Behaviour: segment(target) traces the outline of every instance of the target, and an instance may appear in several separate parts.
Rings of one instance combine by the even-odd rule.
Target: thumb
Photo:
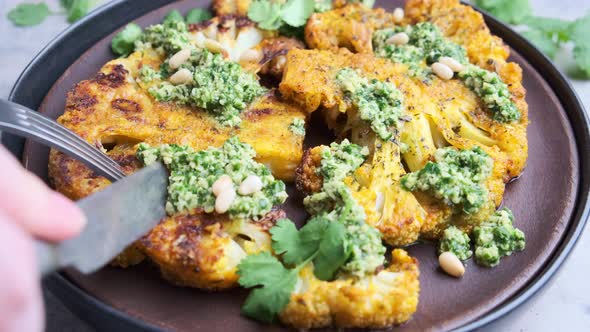
[[[51,190],[38,178],[26,171],[20,164],[4,147],[0,146],[0,164],[4,166],[0,174],[0,210],[34,237],[55,241],[63,240],[80,232],[85,223],[85,217],[79,208],[71,201],[60,194]]]

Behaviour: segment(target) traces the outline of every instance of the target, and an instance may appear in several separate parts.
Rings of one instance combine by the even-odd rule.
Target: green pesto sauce
[[[292,123],[289,126],[289,130],[295,134],[301,136],[305,136],[305,121],[302,119],[298,118],[294,118]]]
[[[379,57],[390,59],[394,62],[406,64],[409,66],[411,76],[417,77],[422,79],[429,80],[429,75],[433,74],[428,66],[444,56],[451,57],[464,64],[468,63],[467,55],[465,49],[460,45],[446,39],[438,28],[432,23],[425,22],[414,25],[384,29],[376,31],[373,35],[373,45],[375,54]],[[409,42],[404,45],[387,44],[387,40],[393,35],[404,31],[409,37]]]
[[[374,79],[370,80],[362,76],[356,71],[350,68],[344,68],[337,73],[336,80],[347,98],[351,100],[358,110],[361,119],[368,122],[373,130],[381,139],[386,140],[390,139],[393,135],[391,128],[398,128],[403,111],[403,95],[391,82],[382,82]]]
[[[228,210],[229,215],[235,219],[259,219],[268,213],[274,205],[283,203],[287,197],[285,185],[282,181],[274,179],[269,169],[264,165],[252,160],[256,153],[250,145],[240,142],[236,136],[227,140],[222,147],[209,149],[196,152],[189,147],[176,145],[162,145],[158,147],[151,147],[144,143],[140,144],[137,151],[138,158],[146,165],[160,160],[166,165],[170,172],[166,210],[169,215],[181,212],[188,212],[199,207],[207,213],[213,213],[215,205],[215,197],[211,188],[214,182],[223,175],[229,175],[236,188],[248,175],[256,175],[261,178],[263,185],[262,190],[251,195],[242,195],[238,194]]]
[[[343,182],[344,178],[358,168],[364,161],[368,153],[367,148],[363,148],[344,139],[340,144],[334,142],[328,147],[324,147],[321,152],[321,165],[318,171],[323,178],[322,191],[309,196],[304,199],[304,206],[314,218],[325,218],[332,222],[340,222],[346,226],[345,246],[351,254],[346,264],[342,266],[341,271],[360,277],[374,273],[376,269],[384,263],[385,248],[382,243],[380,231],[365,223],[366,216],[363,207],[355,201],[350,190]]]
[[[193,81],[187,84],[175,85],[165,81],[151,87],[148,92],[157,100],[161,102],[169,102],[201,108],[210,112],[222,125],[231,126],[237,126],[241,123],[240,114],[255,98],[263,94],[266,90],[259,83],[253,74],[245,72],[238,63],[224,60],[221,55],[212,53],[206,49],[200,50],[190,43],[189,35],[185,23],[181,21],[167,21],[162,24],[154,25],[145,30],[140,40],[136,42],[136,50],[151,48],[156,49],[169,57],[157,70],[148,66],[143,66],[139,73],[139,79],[146,83],[167,79],[175,72],[169,68],[168,60],[181,49],[192,49],[192,55],[179,69],[188,69],[192,74]]]
[[[467,260],[472,256],[472,252],[470,248],[470,240],[469,236],[458,228],[454,226],[449,226],[443,233],[443,235],[439,242],[439,254],[445,252],[451,252],[457,256],[461,260]]]
[[[167,82],[163,82],[150,88],[149,92],[156,100],[164,102],[173,101],[179,104],[189,105],[205,109],[214,115],[221,124],[228,126],[237,126],[241,123],[240,114],[255,98],[261,95],[266,91],[252,74],[245,72],[238,63],[225,61],[221,55],[212,53],[206,49],[201,51],[194,51],[188,61],[183,64],[179,69],[185,68],[191,71],[193,78],[192,82],[187,84],[175,85]],[[158,76],[148,69],[143,72],[143,67],[139,77],[145,82],[149,82]],[[163,66],[160,72],[160,78],[167,73],[162,71],[168,68]]]
[[[525,247],[525,236],[523,232],[512,225],[514,218],[512,211],[505,208],[494,213],[489,220],[474,228],[472,236],[475,244],[475,261],[480,265],[491,267],[498,265],[502,257],[511,255],[515,251],[522,251]]]
[[[486,70],[474,65],[468,65],[465,69],[458,74],[458,77],[473,91],[482,99],[487,108],[492,114],[494,120],[505,123],[519,120],[521,115],[518,109],[511,99],[511,95],[506,84],[501,79],[497,73]]]
[[[181,21],[167,21],[161,24],[153,25],[145,29],[140,39],[135,43],[135,50],[138,51],[149,48],[159,50],[165,54],[172,55],[181,50],[187,48],[194,48],[190,42],[188,30],[185,23]]]
[[[466,150],[459,150],[449,147],[439,149],[434,153],[435,162],[429,161],[422,170],[405,175],[401,181],[402,187],[409,191],[421,190],[429,192],[439,199],[443,199],[446,204],[453,205],[461,205],[464,212],[468,214],[477,212],[487,200],[488,192],[484,185],[485,181],[490,174],[493,166],[493,159],[479,147]]]

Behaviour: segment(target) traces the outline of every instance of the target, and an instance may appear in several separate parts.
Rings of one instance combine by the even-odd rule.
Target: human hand
[[[44,319],[40,280],[34,243],[35,238],[51,241],[59,241],[73,236],[80,232],[85,223],[85,217],[75,204],[60,194],[51,190],[39,179],[26,171],[20,164],[4,147],[0,147],[0,203],[0,331],[13,332],[43,331]]]

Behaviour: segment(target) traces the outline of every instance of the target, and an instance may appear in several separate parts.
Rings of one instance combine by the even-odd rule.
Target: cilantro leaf
[[[272,322],[276,316],[288,303],[296,284],[298,269],[287,270],[274,256],[267,252],[249,256],[242,260],[238,266],[239,282],[241,286],[249,288],[260,285],[264,287],[255,289],[251,292],[242,307],[242,313],[246,316],[267,322]]]
[[[535,46],[549,57],[554,58],[560,46],[559,42],[553,40],[550,35],[539,30],[530,30],[522,32],[522,35],[534,44]]]
[[[339,222],[330,222],[325,230],[322,240],[319,246],[319,250],[313,261],[314,263],[314,273],[317,278],[321,280],[332,280],[335,274],[340,267],[345,264],[349,258],[351,253],[346,249],[345,242],[346,230],[344,225]]]
[[[179,21],[184,22],[184,18],[182,14],[178,10],[174,9],[176,10],[171,10],[171,11],[167,13],[163,21],[163,23],[170,22],[174,22]]]
[[[286,307],[290,300],[291,294],[295,287],[297,279],[297,273],[290,273],[273,285],[267,286],[261,288],[255,289],[250,293],[241,309],[243,315],[265,322],[273,322],[278,314]]]
[[[126,56],[133,52],[135,47],[135,41],[141,37],[142,33],[142,29],[138,25],[134,23],[130,23],[120,32],[114,37],[111,43],[111,47],[114,53],[121,56]]]
[[[85,16],[89,12],[90,8],[90,0],[61,0],[60,3],[63,8],[66,9],[66,13],[68,22],[71,23],[75,22]]]
[[[263,252],[258,254],[249,256],[242,260],[238,266],[238,275],[240,275],[239,282],[241,286],[248,288],[258,286],[267,286],[272,285],[285,276],[289,271],[279,262],[277,258],[273,256],[268,252]]]
[[[525,19],[523,23],[527,25],[529,28],[537,30],[547,34],[551,36],[555,36],[559,42],[569,41],[572,23],[572,22],[564,20],[551,18],[532,16]]]
[[[281,15],[281,4],[268,1],[269,0],[259,0],[253,2],[250,6],[248,10],[248,16],[252,21],[257,22],[260,28],[267,30],[276,30],[280,28],[282,24]]]
[[[572,24],[571,31],[571,40],[575,45],[573,51],[574,60],[575,60],[578,67],[585,75],[590,76],[590,39],[588,39],[587,34],[590,29],[590,14],[578,19]]]
[[[205,9],[199,8],[194,8],[189,11],[186,15],[186,23],[189,24],[197,24],[208,20],[212,18],[212,16],[211,12]]]
[[[276,254],[282,254],[282,260],[287,264],[297,264],[302,262],[314,254],[318,250],[322,237],[327,226],[327,222],[324,220],[316,219],[309,222],[299,231],[296,229],[295,224],[288,219],[280,219],[277,223],[270,231],[273,240],[272,247]]]
[[[528,17],[532,15],[532,9],[528,0],[475,0],[474,3],[480,8],[488,12],[499,19],[512,24],[518,24],[523,22]]]
[[[315,0],[288,0],[283,6],[281,12],[281,17],[285,23],[293,27],[297,27],[305,25],[308,19],[314,11],[315,4]]]
[[[25,3],[17,5],[16,7],[8,12],[7,17],[14,25],[19,26],[32,26],[37,25],[44,21],[51,13],[48,7],[44,2],[41,2],[36,4],[30,3]]]

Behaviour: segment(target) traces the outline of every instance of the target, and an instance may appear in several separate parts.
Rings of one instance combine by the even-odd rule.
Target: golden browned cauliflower
[[[253,73],[269,74],[277,77],[281,77],[285,61],[284,56],[291,48],[304,48],[304,44],[295,38],[279,37],[276,32],[272,32],[259,29],[254,23],[244,16],[225,15],[215,17],[202,23],[189,25],[190,36],[195,44],[202,48],[206,48],[214,52],[222,54],[226,59],[237,62],[245,69]]]
[[[408,66],[375,57],[370,54],[355,54],[342,49],[337,52],[314,50],[291,50],[287,57],[287,63],[280,89],[283,96],[299,104],[309,112],[320,109],[328,125],[341,138],[350,138],[353,143],[369,147],[372,153],[365,164],[355,174],[350,186],[367,213],[369,223],[380,229],[386,241],[394,245],[401,245],[413,242],[420,236],[427,238],[437,238],[452,221],[466,231],[488,216],[501,203],[505,182],[519,173],[526,159],[526,111],[522,113],[523,120],[516,123],[500,123],[493,120],[479,98],[468,87],[456,80],[445,81],[434,77],[428,84],[408,74]],[[405,173],[404,165],[412,172],[420,169],[433,158],[435,150],[450,145],[462,150],[479,146],[494,159],[494,168],[485,185],[489,193],[487,202],[478,213],[465,214],[426,194],[419,192],[409,193],[400,187],[399,180]],[[403,95],[406,120],[399,129],[399,142],[384,142],[377,138],[366,121],[360,119],[353,105],[344,95],[335,78],[339,70],[346,67],[355,69],[368,78],[392,82]],[[300,187],[308,191],[317,188],[317,174],[301,175],[307,172],[312,173],[313,153],[306,153],[298,174]],[[403,152],[396,143],[404,146]]]
[[[365,53],[372,52],[372,35],[375,30],[391,27],[395,25],[392,12],[388,12],[381,8],[372,9],[364,6],[360,3],[356,3],[332,10],[321,13],[315,13],[309,18],[305,28],[305,41],[310,48],[318,49],[335,50],[341,47],[347,48],[354,52]]]
[[[392,251],[390,266],[374,275],[365,277],[361,279],[337,279],[333,281],[321,281],[315,277],[311,266],[304,267],[300,272],[296,287],[286,308],[281,312],[279,317],[282,323],[298,328],[315,328],[332,326],[346,328],[384,328],[407,321],[416,310],[418,302],[419,286],[419,274],[417,261],[400,248]]]
[[[279,219],[285,217],[284,211],[274,210],[257,222],[245,220],[229,220],[226,215],[211,214],[195,211],[189,214],[182,214],[165,218],[147,235],[138,241],[137,247],[158,266],[164,278],[177,285],[212,290],[224,289],[237,286],[238,275],[236,273],[239,262],[248,255],[270,250],[271,239],[268,230]]]
[[[248,12],[248,9],[252,1],[250,0],[214,0],[212,6],[214,11],[217,16],[226,15],[235,15],[246,16]]]

